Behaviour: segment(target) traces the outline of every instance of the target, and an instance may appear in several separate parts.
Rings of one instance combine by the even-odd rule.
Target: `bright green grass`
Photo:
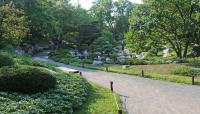
[[[113,98],[113,93],[108,89],[102,87],[95,84],[92,84],[93,91],[92,91],[88,97],[87,101],[82,105],[84,106],[80,107],[81,108],[77,110],[79,111],[75,111],[74,114],[117,114],[118,112],[114,97]],[[122,104],[118,96],[116,94],[116,99],[118,103],[120,108],[122,108]],[[125,114],[124,111],[123,113]]]

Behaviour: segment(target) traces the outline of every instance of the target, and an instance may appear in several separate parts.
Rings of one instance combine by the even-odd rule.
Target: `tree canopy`
[[[187,57],[188,47],[195,45],[193,44],[198,44],[199,46],[200,32],[200,23],[199,19],[200,13],[200,4],[199,0],[145,0],[143,4],[137,6],[132,12],[132,13],[131,17],[129,21],[131,25],[129,31],[126,35],[126,39],[128,44],[127,47],[132,49],[135,51],[144,51],[145,47],[151,47],[147,49],[149,49],[152,47],[156,47],[160,48],[160,44],[163,46],[168,46],[172,48],[176,53],[178,57]]]

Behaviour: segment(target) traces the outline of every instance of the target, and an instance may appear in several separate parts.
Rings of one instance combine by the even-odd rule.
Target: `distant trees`
[[[189,47],[192,47],[192,45],[197,44],[199,45],[200,35],[200,1],[198,0],[145,0],[143,4],[139,5],[132,11],[132,15],[129,21],[131,25],[129,31],[126,35],[126,39],[128,44],[127,47],[135,50],[136,51],[141,50],[139,51],[143,51],[144,47],[144,46],[151,47],[156,47],[160,48],[160,44],[165,46],[168,45],[176,52],[178,58],[179,57],[186,57],[188,52]]]
[[[96,0],[94,3],[94,4],[90,10],[90,12],[94,19],[100,23],[100,27],[102,30],[106,30],[110,31],[113,35],[113,40],[122,40],[124,36],[124,32],[125,34],[127,32],[129,27],[128,20],[129,17],[132,9],[133,9],[134,5],[134,4],[127,0],[120,0],[113,2],[113,0]]]
[[[101,35],[102,33],[101,37],[99,37],[91,44],[89,48],[90,48],[90,50],[93,54],[98,53],[100,54],[98,55],[103,55],[110,56],[112,55],[116,47],[116,42],[117,41],[113,40],[112,35],[112,33],[108,31],[102,31]]]

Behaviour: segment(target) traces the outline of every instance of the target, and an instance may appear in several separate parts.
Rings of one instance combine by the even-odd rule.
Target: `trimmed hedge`
[[[44,92],[55,87],[56,83],[56,78],[52,76],[52,75],[49,71],[42,69],[38,67],[29,66],[25,66],[19,65],[21,66],[12,66],[2,67],[0,70],[0,91],[5,91],[18,92],[31,94],[39,92]]]
[[[12,56],[5,52],[0,52],[0,68],[4,66],[10,66],[15,64],[14,59],[13,61]]]

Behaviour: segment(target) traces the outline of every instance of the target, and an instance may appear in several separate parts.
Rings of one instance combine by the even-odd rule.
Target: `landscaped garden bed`
[[[0,71],[0,113],[5,114],[5,113],[18,114],[31,114],[29,113],[38,114],[42,114],[44,113],[53,114],[57,113],[62,114],[73,114],[71,113],[80,114],[92,114],[97,113],[99,114],[103,112],[106,113],[117,113],[117,109],[113,97],[113,93],[109,90],[101,87],[94,84],[91,84],[83,78],[74,74],[70,74],[64,73],[60,71],[54,71],[58,73],[52,73],[45,69],[54,70],[57,65],[31,59],[29,56],[20,56],[15,54],[14,53],[12,57],[8,52],[0,52],[1,56],[0,59],[4,59],[5,63],[1,64]],[[118,96],[117,99],[121,107],[122,107]]]
[[[158,80],[162,80],[167,81],[179,83],[190,84],[192,84],[192,76],[195,76],[195,84],[200,84],[200,78],[199,69],[198,69],[200,65],[198,61],[200,61],[199,58],[194,59],[194,58],[183,59],[179,60],[181,61],[181,63],[161,64],[152,64],[153,62],[145,60],[139,60],[133,61],[135,60],[129,61],[127,63],[127,68],[123,68],[123,66],[125,65],[125,62],[123,63],[124,65],[119,64],[110,64],[98,65],[94,65],[84,62],[86,60],[77,59],[77,61],[70,61],[72,60],[67,58],[72,58],[71,56],[65,56],[65,54],[61,51],[53,51],[53,54],[50,55],[50,58],[56,61],[76,66],[83,67],[91,69],[100,70],[106,71],[107,68],[109,72],[112,72],[126,74],[138,76],[142,76],[142,71],[144,71],[144,77]],[[134,63],[134,65],[130,65],[129,62]],[[70,53],[66,54],[68,55]],[[193,73],[196,72],[195,74]]]

